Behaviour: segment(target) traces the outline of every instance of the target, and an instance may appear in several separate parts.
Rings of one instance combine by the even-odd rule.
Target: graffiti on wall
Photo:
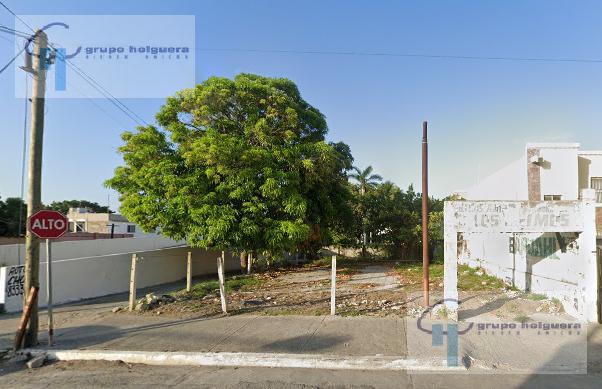
[[[511,201],[449,201],[445,203],[447,222],[453,223],[453,227],[456,231],[467,232],[571,232],[583,230],[583,220],[580,202],[533,202]]]
[[[24,282],[25,266],[13,266],[8,268],[8,271],[6,277],[5,294],[5,298],[7,298],[19,296],[23,296],[24,292]]]

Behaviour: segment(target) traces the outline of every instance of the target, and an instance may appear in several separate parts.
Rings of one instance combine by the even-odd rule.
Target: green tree
[[[362,228],[362,256],[366,257],[367,235],[367,223],[368,225],[367,217],[368,207],[365,200],[368,191],[375,187],[382,179],[381,175],[372,174],[373,170],[372,166],[369,166],[362,170],[354,166],[353,168],[354,172],[348,176],[356,181],[361,201],[359,209],[360,213]]]
[[[22,236],[25,234],[27,213],[27,205],[19,198],[7,198],[5,202],[0,199],[0,236]],[[19,224],[21,224],[21,228],[19,232]]]
[[[61,201],[56,201],[51,203],[47,208],[66,214],[68,213],[69,208],[87,208],[96,213],[107,213],[111,212],[107,206],[102,206],[96,202],[92,202],[85,200],[65,200]]]
[[[353,161],[348,147],[342,143],[328,144],[324,138],[328,129],[324,116],[302,98],[295,84],[287,79],[262,77],[250,74],[241,74],[232,79],[213,77],[191,89],[184,90],[169,98],[156,117],[161,129],[154,126],[138,127],[137,132],[126,132],[121,136],[125,144],[118,150],[123,154],[124,164],[116,169],[114,177],[106,181],[106,185],[120,192],[121,212],[146,230],[160,228],[163,234],[178,239],[187,239],[192,246],[245,251],[266,251],[272,253],[294,250],[304,245],[308,248],[328,242],[337,224],[337,217],[346,211],[347,203],[346,173]]]

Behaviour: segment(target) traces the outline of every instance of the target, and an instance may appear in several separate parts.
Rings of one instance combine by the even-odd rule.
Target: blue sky
[[[602,59],[602,2],[593,1],[266,1],[167,1],[131,0],[43,1],[3,0],[18,14],[187,14],[196,16],[196,82],[213,75],[231,77],[241,71],[289,78],[297,83],[305,99],[325,114],[330,128],[329,139],[349,143],[358,166],[372,165],[378,173],[402,187],[419,182],[421,121],[429,120],[430,138],[430,192],[439,197],[471,185],[478,179],[521,156],[527,141],[577,141],[586,149],[602,149],[599,131],[602,115],[602,63],[496,61],[397,57],[254,53],[206,50],[211,49],[240,49],[348,51],[468,56],[574,58]],[[133,129],[135,124],[106,100],[54,99],[47,102],[44,148],[43,201],[79,198],[106,203],[108,193],[114,206],[118,195],[101,186],[121,160],[116,151],[122,130]],[[0,74],[0,197],[19,196],[24,100],[15,98],[13,70]],[[149,123],[162,103],[160,99],[123,99],[124,103]],[[13,38],[0,32],[0,66],[14,54]],[[0,7],[0,24],[15,26],[14,18]]]

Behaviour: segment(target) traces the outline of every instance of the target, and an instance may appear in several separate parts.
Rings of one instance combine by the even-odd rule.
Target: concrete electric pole
[[[42,155],[43,144],[45,89],[48,52],[48,39],[46,34],[39,29],[34,37],[33,67],[31,71],[33,78],[33,89],[31,101],[31,119],[29,149],[28,176],[27,215],[29,217],[41,209],[41,189]],[[29,230],[26,234],[25,255],[25,264],[24,301],[26,301],[32,286],[39,287],[39,263],[40,241]],[[32,347],[37,345],[38,323],[38,305],[37,301],[33,304],[25,341],[25,347]]]

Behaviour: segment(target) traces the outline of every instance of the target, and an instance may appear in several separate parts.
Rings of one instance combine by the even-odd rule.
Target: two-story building
[[[481,268],[519,289],[559,299],[568,313],[586,321],[602,320],[602,277],[600,259],[602,255],[602,151],[581,151],[579,143],[531,143],[526,145],[523,156],[486,177],[473,186],[456,194],[460,200],[445,202],[445,226],[446,296],[452,308],[457,297],[456,278],[457,262]]]
[[[467,200],[513,200],[546,201],[576,200],[593,197],[598,205],[596,209],[597,236],[602,238],[602,151],[581,151],[579,143],[528,143],[523,156],[481,180],[475,185],[463,191],[458,191],[457,195]]]

